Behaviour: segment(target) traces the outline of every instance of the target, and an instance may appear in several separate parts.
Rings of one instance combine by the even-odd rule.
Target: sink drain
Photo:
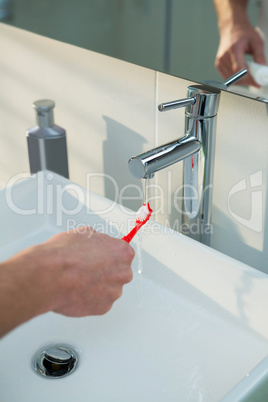
[[[41,352],[35,357],[34,362],[34,367],[36,372],[43,376],[50,378],[60,378],[70,374],[74,371],[77,366],[78,361],[78,357],[76,353],[71,348],[64,346],[59,346],[58,345],[49,347]]]

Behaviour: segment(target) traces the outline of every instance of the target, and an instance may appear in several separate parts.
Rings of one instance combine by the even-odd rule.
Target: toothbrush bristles
[[[135,226],[134,227],[128,234],[121,239],[129,243],[133,238],[140,228],[149,220],[151,216],[153,211],[150,206],[148,202],[147,204],[144,203],[137,213],[136,222]]]

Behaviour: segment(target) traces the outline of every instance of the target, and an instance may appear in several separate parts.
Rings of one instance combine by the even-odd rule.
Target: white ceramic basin
[[[133,262],[134,280],[124,287],[124,294],[114,305],[110,312],[101,317],[69,318],[52,313],[40,316],[19,327],[0,341],[0,402],[95,401],[120,402],[219,401],[225,397],[224,401],[268,401],[267,388],[262,387],[268,383],[268,276],[256,270],[153,222],[149,222],[144,229],[143,235],[131,242],[137,253]],[[130,215],[109,200],[87,191],[56,175],[45,172],[22,181],[0,193],[1,239],[0,259],[4,260],[25,247],[43,241],[57,232],[87,223],[99,230],[118,237],[127,233]],[[75,372],[61,379],[45,379],[33,370],[33,358],[43,347],[62,344],[73,347],[79,355],[79,363]],[[131,213],[132,223],[135,219],[135,213]],[[253,398],[259,391],[260,399]]]

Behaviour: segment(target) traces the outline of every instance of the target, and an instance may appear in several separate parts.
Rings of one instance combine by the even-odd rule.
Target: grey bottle
[[[42,170],[50,170],[69,179],[68,160],[67,151],[66,132],[64,129],[54,124],[53,110],[55,106],[54,102],[50,100],[38,100],[33,103],[33,107],[36,111],[37,117],[37,125],[29,129],[26,134],[27,138],[29,159],[30,165],[30,170],[32,174]]]

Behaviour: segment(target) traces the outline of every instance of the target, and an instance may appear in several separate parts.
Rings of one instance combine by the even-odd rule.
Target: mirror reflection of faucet
[[[248,70],[242,70],[220,85],[210,81],[210,85],[205,84],[188,86],[187,99],[177,100],[172,102],[162,103],[158,108],[161,112],[179,108],[185,107],[185,133],[183,137],[177,140],[168,143],[131,158],[128,163],[130,172],[138,179],[144,178],[153,177],[154,173],[184,159],[183,190],[184,188],[181,227],[188,227],[187,233],[191,237],[208,245],[210,244],[210,238],[212,191],[214,161],[216,128],[216,121],[219,104],[221,89],[225,89],[230,85],[244,76]],[[199,230],[190,231],[193,224]]]

